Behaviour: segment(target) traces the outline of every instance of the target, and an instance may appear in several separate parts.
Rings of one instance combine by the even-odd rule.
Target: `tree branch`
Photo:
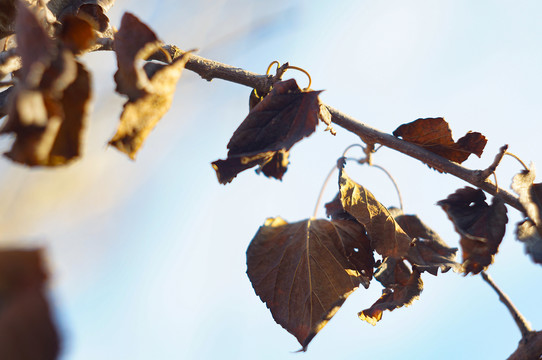
[[[482,270],[481,274],[482,278],[492,287],[499,296],[500,301],[505,305],[511,314],[522,335],[522,339],[526,339],[531,336],[533,332],[531,326],[519,311],[512,303],[508,296],[495,284],[490,276]]]
[[[499,195],[504,202],[520,211],[524,211],[517,197],[507,191],[498,188],[486,178],[494,171],[503,155],[502,147],[493,164],[484,170],[471,170],[448,160],[423,148],[371,127],[331,107],[326,105],[332,117],[332,122],[357,135],[368,145],[373,145],[377,143],[415,158],[441,172],[453,175],[481,189],[494,196]],[[204,79],[210,81],[214,79],[220,79],[250,87],[263,94],[267,93],[275,82],[280,80],[286,69],[285,65],[278,69],[276,75],[262,75],[198,56],[191,53],[185,68],[197,73]],[[173,60],[186,53],[174,45],[165,45],[163,48]],[[113,46],[111,39],[99,39],[100,50],[112,50]],[[168,61],[165,54],[158,52],[151,56],[150,60]]]
[[[453,175],[481,189],[494,196],[498,194],[506,203],[520,211],[524,210],[519,202],[518,198],[509,192],[498,188],[487,178],[497,166],[504,154],[503,147],[491,166],[484,170],[471,170],[411,143],[405,141],[371,127],[331,107],[326,105],[332,116],[332,122],[357,135],[367,144],[373,144],[377,143],[405,154],[421,161],[439,171]],[[190,53],[190,57],[185,67],[189,70],[196,72],[203,78],[209,81],[216,78],[240,84],[254,88],[259,92],[266,93],[274,82],[278,80],[282,74],[273,76],[260,75],[201,57]],[[164,47],[173,60],[185,53],[175,46],[168,46]]]

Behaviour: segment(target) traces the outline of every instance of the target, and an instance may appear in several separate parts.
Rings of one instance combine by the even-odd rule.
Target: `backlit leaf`
[[[455,262],[457,248],[451,248],[441,239],[439,235],[420,220],[418,216],[414,215],[404,215],[401,210],[396,208],[390,208],[390,213],[394,216],[395,220],[400,226],[413,240],[409,250],[408,259],[411,264],[415,265],[420,272],[427,271],[436,276],[439,268],[442,272],[446,272],[451,268],[458,269],[460,265]]]
[[[411,271],[402,260],[394,258],[386,258],[384,262],[379,266],[378,270],[375,274],[375,278],[386,287],[383,291],[382,296],[368,309],[361,311],[358,315],[361,319],[368,322],[373,325],[380,321],[384,310],[392,311],[397,308],[410,305],[421,294],[423,287],[423,283],[420,276],[420,272],[416,269]]]
[[[243,170],[259,165],[265,175],[281,179],[286,170],[287,163],[284,159],[276,158],[278,152],[288,152],[294,144],[313,133],[318,123],[319,106],[318,95],[321,91],[302,91],[293,78],[275,84],[271,92],[250,111],[248,115],[234,133],[228,144],[228,158],[224,160],[218,160],[212,163],[220,183],[225,184],[230,182]],[[272,162],[273,171],[265,171],[265,165]]]
[[[452,137],[452,134],[447,122],[442,118],[427,118],[425,119],[418,119],[413,122],[401,125],[392,134],[404,140],[413,143],[422,147],[449,160],[459,163],[464,162],[472,153],[480,157],[488,140],[481,134],[477,132],[469,132],[455,143]]]
[[[117,91],[128,96],[129,100],[125,103],[117,132],[109,142],[119,150],[127,154],[133,159],[147,137],[171,106],[177,83],[190,56],[188,52],[175,59],[171,64],[165,65],[154,63],[147,63],[143,68],[137,64],[138,60],[145,59],[161,47],[161,43],[150,29],[132,14],[126,13],[123,17],[120,30],[115,37],[115,51],[117,55],[118,69],[115,75],[115,80],[117,84]]]
[[[340,170],[339,186],[342,206],[345,211],[351,215],[360,223],[364,226],[371,241],[371,247],[384,257],[391,257],[402,258],[408,255],[411,244],[411,239],[397,223],[386,207],[381,204],[367,189],[351,180],[344,170]]]
[[[529,171],[523,171],[513,177],[512,188],[519,196],[519,200],[525,210],[528,219],[518,224],[516,232],[518,239],[525,243],[525,249],[536,263],[542,264],[542,220],[541,216],[542,204],[542,183],[534,183],[535,175],[535,169],[533,164]]]
[[[1,132],[15,134],[15,140],[10,151],[4,154],[13,160],[28,165],[53,166],[65,164],[80,156],[80,144],[87,113],[87,106],[90,96],[90,77],[84,66],[76,61],[72,52],[48,37],[32,11],[22,5],[18,7],[17,24],[17,38],[23,66],[18,74],[19,80],[10,95],[10,112]]]
[[[488,267],[492,262],[504,235],[506,226],[508,219],[506,214],[507,210],[503,200],[497,196],[493,197],[492,204],[488,205],[485,201],[486,197],[483,191],[469,187],[465,187],[448,196],[447,199],[439,201],[437,205],[441,206],[453,223],[456,231],[461,235],[460,243],[463,254],[463,271],[467,274],[470,272],[477,274]]]
[[[32,360],[36,359],[51,360],[56,359],[59,353],[59,337],[52,319],[44,289],[47,276],[44,270],[40,250],[1,250],[0,256],[0,358],[5,359]]]
[[[371,279],[374,262],[373,253],[363,227],[354,221],[340,220],[333,221],[321,220],[307,220],[289,224],[281,218],[270,218],[259,230],[247,250],[247,273],[256,293],[270,310],[275,321],[296,337],[305,350],[312,339],[331,318],[347,298],[360,284],[367,288]]]

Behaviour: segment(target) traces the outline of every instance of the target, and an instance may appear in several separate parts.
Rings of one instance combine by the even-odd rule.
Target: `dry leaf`
[[[387,310],[392,311],[397,308],[410,305],[421,294],[423,287],[423,283],[420,276],[420,272],[416,269],[411,271],[402,260],[394,258],[386,258],[384,262],[379,266],[378,270],[375,274],[375,278],[386,287],[383,291],[382,296],[368,309],[361,311],[358,315],[361,319],[368,322],[374,326],[382,317],[383,311]]]
[[[542,238],[536,226],[529,220],[526,220],[518,224],[516,232],[517,239],[525,244],[525,251],[530,255],[532,259],[535,263],[542,264]]]
[[[161,65],[153,64],[160,67],[159,70],[155,71],[149,79],[150,82],[147,93],[133,101],[129,100],[124,106],[120,119],[120,123],[116,133],[110,141],[109,144],[114,146],[119,150],[129,155],[131,159],[135,159],[136,153],[142,145],[144,141],[162,117],[169,109],[172,103],[176,85],[181,75],[185,65],[189,57],[189,53],[185,53],[171,64],[167,65]]]
[[[133,159],[147,137],[171,106],[176,85],[189,58],[189,52],[185,53],[168,65],[153,63],[148,63],[143,67],[138,66],[137,61],[148,57],[157,50],[161,48],[161,43],[150,29],[132,14],[126,13],[123,17],[120,29],[115,38],[115,51],[117,55],[118,70],[115,74],[115,80],[117,84],[117,91],[128,96],[129,100],[124,106],[117,132],[109,142],[119,150],[129,155]]]
[[[341,198],[341,204],[345,211],[351,215],[364,226],[371,241],[371,247],[384,257],[392,257],[401,258],[407,256],[411,245],[411,239],[396,222],[386,207],[376,200],[372,193],[349,178],[344,169],[340,170],[339,186]]]
[[[65,164],[80,156],[80,144],[87,113],[87,106],[90,96],[90,83],[89,74],[84,67],[76,61],[72,53],[61,45],[56,43],[47,35],[32,11],[21,5],[18,10],[17,21],[17,37],[23,65],[18,75],[21,79],[14,88],[11,100],[9,116],[1,130],[2,133],[14,133],[16,137],[11,150],[4,155],[15,161],[31,166],[53,166]]]
[[[529,171],[523,171],[513,177],[512,188],[519,196],[519,200],[525,210],[528,219],[518,224],[516,232],[518,240],[524,242],[526,252],[531,255],[534,262],[542,264],[542,220],[541,216],[542,200],[542,183],[534,184],[535,174],[535,169],[533,164]]]
[[[60,32],[58,36],[66,47],[75,54],[80,54],[91,48],[95,43],[96,37],[91,24],[87,21],[79,17],[69,15],[65,17],[63,20]]]
[[[441,206],[453,223],[456,231],[461,235],[460,243],[463,254],[463,270],[465,274],[472,273],[477,274],[488,267],[493,262],[493,258],[497,251],[505,232],[506,224],[508,221],[506,207],[502,199],[497,196],[493,197],[492,204],[488,205],[485,201],[486,197],[482,190],[469,187],[465,187],[448,196],[447,199],[439,201],[437,205]]]
[[[470,154],[475,154],[480,157],[488,140],[481,134],[477,132],[470,132],[456,142],[452,139],[452,134],[447,122],[442,118],[428,118],[424,119],[418,119],[413,122],[401,125],[392,134],[404,140],[413,143],[422,147],[449,160],[459,163],[463,162],[468,158]]]
[[[451,268],[458,269],[460,265],[455,262],[457,248],[451,248],[441,239],[439,235],[420,220],[418,216],[414,215],[404,215],[400,209],[394,208],[390,208],[390,213],[394,216],[395,220],[399,225],[413,240],[409,250],[408,259],[411,264],[415,265],[416,269],[422,272],[426,271],[434,275],[437,275],[439,267],[443,273],[448,271]]]
[[[271,92],[251,110],[246,118],[234,133],[228,144],[228,158],[224,160],[218,160],[212,163],[220,183],[225,184],[230,182],[242,171],[260,164],[263,174],[280,179],[286,170],[284,158],[273,160],[277,152],[287,152],[297,142],[313,133],[318,123],[318,114],[319,110],[318,95],[321,91],[302,91],[293,78],[275,84]],[[274,169],[281,163],[279,170],[267,171],[262,168],[272,160]]]
[[[42,265],[41,252],[37,250],[1,250],[0,255],[0,353],[2,359],[32,360],[36,359],[51,360],[56,359],[59,353],[59,337],[52,319],[47,299],[44,293],[44,284],[47,277]]]
[[[122,18],[120,28],[115,35],[114,42],[114,49],[117,59],[118,69],[114,76],[116,84],[116,91],[120,93],[128,96],[129,100],[133,102],[142,97],[157,90],[150,84],[150,80],[142,66],[138,65],[138,61],[145,60],[155,52],[161,49],[162,43],[151,29],[131,13],[125,13]]]
[[[260,228],[247,250],[247,273],[256,293],[271,311],[275,321],[296,337],[305,350],[312,339],[331,318],[347,298],[360,284],[367,288],[371,279],[374,262],[373,253],[362,226],[352,221],[307,220],[290,224],[280,218],[266,220],[265,225]]]

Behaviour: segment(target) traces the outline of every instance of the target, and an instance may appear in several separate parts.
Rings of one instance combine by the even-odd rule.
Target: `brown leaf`
[[[390,213],[394,216],[395,220],[399,225],[413,240],[407,257],[410,263],[416,267],[420,272],[427,271],[436,276],[440,267],[441,272],[446,272],[451,268],[458,269],[459,267],[455,260],[457,248],[451,248],[441,239],[439,235],[420,220],[418,216],[414,215],[404,215],[400,209],[390,208]]]
[[[392,134],[398,137],[402,137],[406,141],[413,143],[422,147],[449,160],[459,163],[463,162],[468,158],[470,154],[475,154],[480,157],[488,140],[481,134],[477,132],[470,132],[456,142],[452,139],[452,134],[447,122],[442,118],[427,118],[425,119],[418,119],[410,123],[404,124],[398,127]]]
[[[1,250],[0,255],[0,352],[2,359],[18,359],[22,360],[43,359],[56,359],[59,353],[59,337],[52,319],[46,297],[44,293],[44,284],[47,277],[42,265],[41,252],[37,250]]]
[[[131,159],[135,159],[136,154],[142,145],[144,141],[162,117],[169,109],[172,103],[176,85],[181,75],[185,65],[189,57],[189,53],[185,53],[171,64],[167,65],[163,65],[153,64],[156,71],[150,72],[148,77],[149,82],[144,95],[134,100],[129,100],[125,105],[120,119],[120,123],[116,133],[110,141],[109,144],[114,146],[119,150],[129,155]]]
[[[75,54],[79,54],[91,48],[95,42],[95,35],[91,24],[87,21],[79,17],[73,16],[66,16],[63,21],[59,37],[67,48],[71,50]]]
[[[361,225],[352,221],[307,220],[290,224],[280,218],[270,218],[259,230],[247,250],[247,273],[256,293],[271,311],[275,321],[296,337],[305,350],[312,339],[332,317],[346,299],[360,284],[367,288],[371,279],[374,262],[372,250]]]
[[[530,254],[532,259],[535,263],[542,264],[542,238],[539,232],[533,222],[529,220],[525,220],[517,225],[516,235],[519,240],[525,244],[525,249],[528,254]]]
[[[384,257],[391,257],[402,258],[408,255],[411,244],[411,239],[396,222],[386,207],[376,200],[372,193],[349,178],[344,169],[340,169],[339,186],[341,197],[341,203],[345,211],[351,215],[364,226],[371,241],[371,247]]]
[[[125,13],[122,18],[120,30],[115,34],[114,45],[114,49],[117,59],[118,69],[114,76],[116,84],[116,91],[127,96],[133,102],[142,97],[157,90],[150,84],[150,80],[142,67],[138,65],[138,60],[144,60],[161,48],[162,43],[151,29],[131,13]]]
[[[16,14],[16,0],[0,0],[0,39],[5,37],[14,33],[14,25]]]
[[[90,81],[89,74],[84,67],[76,61],[72,53],[61,45],[53,42],[41,27],[36,16],[24,6],[20,6],[17,19],[17,36],[23,64],[20,74],[20,82],[14,87],[8,119],[1,130],[2,133],[15,133],[15,138],[11,150],[4,155],[15,161],[28,165],[53,166],[65,164],[79,156],[81,138],[87,113],[87,106],[90,96]],[[32,47],[36,45],[36,39],[40,46],[36,54],[32,54]]]
[[[271,92],[251,110],[246,118],[234,133],[228,144],[228,158],[224,160],[218,160],[212,163],[220,183],[225,184],[230,182],[242,171],[257,165],[263,167],[275,157],[277,152],[287,152],[297,142],[313,133],[318,123],[318,114],[319,110],[318,99],[319,91],[302,91],[293,78],[275,84]],[[279,171],[262,171],[265,175],[281,179],[286,170],[286,166],[281,166]]]
[[[381,320],[383,311],[387,310],[392,311],[397,308],[410,305],[421,294],[423,287],[423,283],[420,276],[420,272],[416,269],[411,271],[402,260],[394,258],[386,258],[384,262],[380,265],[378,270],[375,274],[375,278],[386,287],[383,291],[382,296],[368,309],[361,311],[358,315],[361,319],[374,325]]]
[[[465,274],[472,273],[477,274],[488,267],[492,262],[504,235],[506,226],[508,219],[506,214],[507,210],[503,200],[497,196],[493,197],[492,204],[488,205],[485,201],[486,197],[482,190],[469,187],[465,187],[448,196],[447,199],[439,201],[437,205],[441,206],[453,223],[456,231],[461,235],[460,243],[463,254],[463,270]]]
[[[526,252],[530,254],[534,262],[542,264],[542,220],[541,216],[542,202],[542,183],[534,183],[535,176],[535,169],[533,164],[529,171],[523,171],[513,177],[512,188],[519,196],[519,200],[525,210],[528,219],[518,224],[516,232],[518,240],[525,243]]]

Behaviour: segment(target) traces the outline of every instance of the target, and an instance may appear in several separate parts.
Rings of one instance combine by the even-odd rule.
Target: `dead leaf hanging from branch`
[[[144,67],[138,66],[138,61],[146,59],[155,52],[161,49],[162,44],[157,38],[154,32],[133,15],[126,12],[122,19],[121,27],[115,37],[114,48],[117,55],[118,69],[114,76],[117,86],[116,90],[120,93],[127,95],[129,99],[125,104],[117,131],[109,143],[121,151],[129,155],[133,159],[147,137],[171,106],[176,85],[189,58],[189,52],[185,53],[170,64],[166,65],[154,63],[147,63]]]
[[[333,221],[321,220],[306,220],[290,224],[280,218],[270,218],[260,229],[247,249],[247,273],[256,293],[271,311],[275,321],[296,337],[305,350],[312,339],[332,317],[346,299],[360,284],[367,288],[371,279],[374,262],[373,253],[362,226],[354,221],[342,220]]]
[[[318,91],[302,91],[293,78],[285,81],[275,83],[272,91],[261,100],[251,111],[235,132],[227,145],[229,157],[225,160],[218,160],[212,163],[220,183],[225,184],[231,182],[240,172],[258,165],[266,176],[281,179],[287,169],[288,161],[287,155],[291,147],[297,142],[313,133],[318,123],[319,109]]]
[[[449,160],[459,163],[464,162],[472,153],[480,157],[488,140],[481,134],[477,132],[470,132],[461,138],[456,142],[453,140],[451,131],[447,122],[442,118],[426,118],[416,120],[410,123],[404,124],[398,127],[393,133],[394,136],[400,137],[404,140],[413,143],[422,147]]]
[[[508,222],[506,205],[498,196],[493,197],[492,204],[488,205],[485,201],[486,197],[482,190],[469,187],[465,187],[448,196],[449,197],[436,203],[441,206],[453,223],[456,231],[461,236],[460,243],[463,254],[463,270],[465,274],[472,273],[477,274],[488,267],[491,264],[505,233],[506,223]]]

